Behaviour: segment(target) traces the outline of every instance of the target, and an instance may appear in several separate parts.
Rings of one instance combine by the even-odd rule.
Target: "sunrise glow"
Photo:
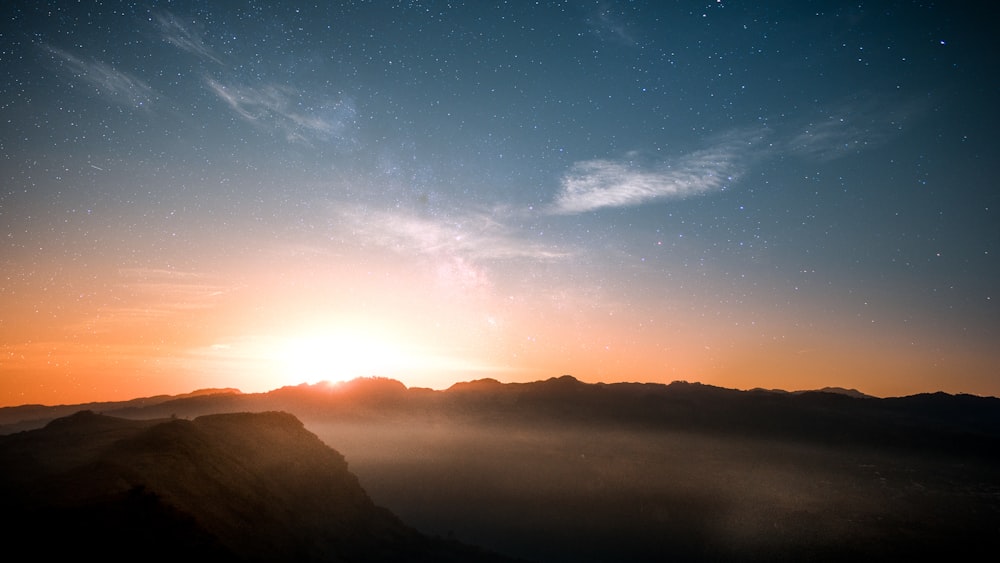
[[[388,373],[398,373],[419,362],[418,358],[404,348],[402,344],[348,329],[341,329],[295,336],[279,342],[274,352],[283,378],[290,384],[305,382],[329,381],[333,382]]]

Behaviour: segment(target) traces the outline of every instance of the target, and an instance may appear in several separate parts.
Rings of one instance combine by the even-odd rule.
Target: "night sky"
[[[985,2],[726,2],[690,2],[22,2],[0,8],[0,405],[112,400],[220,386],[258,392],[292,384],[378,375],[433,389],[486,376],[511,383],[571,374],[586,382],[693,380],[723,387],[802,389],[842,386],[885,397],[940,390],[1000,396],[1000,191],[997,186],[1000,79],[994,21]]]

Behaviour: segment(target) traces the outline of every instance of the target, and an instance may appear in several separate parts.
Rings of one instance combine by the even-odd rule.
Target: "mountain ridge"
[[[282,386],[268,391],[246,393],[237,388],[205,388],[174,395],[165,394],[137,397],[124,400],[53,404],[30,403],[0,407],[0,425],[26,420],[37,412],[47,413],[68,411],[62,417],[81,410],[107,411],[121,408],[144,407],[174,401],[198,397],[228,395],[242,396],[284,393],[295,391],[325,389],[332,393],[342,393],[349,390],[359,390],[365,388],[367,383],[376,382],[384,389],[390,388],[396,391],[411,392],[447,393],[475,390],[526,387],[537,385],[551,385],[555,382],[588,386],[634,386],[655,387],[692,386],[744,393],[800,394],[809,393],[824,393],[839,394],[856,398],[887,399],[903,399],[928,395],[949,396],[968,396],[989,399],[1000,399],[992,396],[963,393],[950,393],[942,391],[922,392],[908,395],[880,397],[864,393],[857,389],[831,386],[814,389],[787,390],[778,388],[753,387],[745,390],[683,380],[677,380],[667,383],[629,381],[610,383],[599,382],[591,383],[583,382],[570,374],[528,382],[502,382],[494,378],[483,378],[456,382],[444,389],[433,389],[422,387],[408,387],[400,381],[389,377],[375,376],[360,377],[340,382],[323,381]]]
[[[325,382],[284,387],[264,393],[243,393],[225,390],[79,406],[88,409],[128,418],[193,417],[213,413],[248,411],[287,411],[308,423],[333,420],[384,421],[405,417],[454,423],[517,420],[618,427],[691,430],[736,435],[800,440],[865,444],[872,446],[971,453],[978,456],[1000,457],[1000,402],[998,398],[961,394],[931,393],[891,398],[875,398],[836,388],[796,392],[773,391],[754,389],[745,391],[683,381],[668,383],[586,383],[568,375],[527,383],[503,383],[491,378],[459,383],[440,391],[408,387],[390,378],[361,378],[339,383]],[[36,408],[29,413],[36,418],[24,419],[18,407],[0,409],[0,435],[39,427],[71,407],[61,406],[48,410]]]

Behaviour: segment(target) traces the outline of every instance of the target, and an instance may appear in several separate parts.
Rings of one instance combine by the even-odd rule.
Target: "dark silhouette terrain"
[[[206,415],[191,421],[179,419],[136,421],[83,412],[55,420],[42,429],[0,437],[0,491],[7,516],[5,549],[43,560],[61,558],[113,560],[314,561],[508,561],[475,548],[422,535],[370,500],[340,454],[328,447],[291,415],[279,412]]]
[[[170,417],[196,417],[207,413],[278,410],[293,413],[317,436],[344,454],[371,498],[426,535],[448,537],[534,561],[847,561],[994,553],[1000,544],[1000,399],[940,393],[881,399],[842,389],[791,393],[765,390],[740,391],[697,384],[585,384],[569,376],[531,383],[506,385],[490,379],[463,383],[442,391],[406,387],[393,379],[369,378],[338,384],[301,385],[259,394],[241,394],[230,389],[86,407],[135,420]],[[0,410],[0,433],[39,427],[62,408],[34,406]],[[146,498],[134,492],[131,503]]]

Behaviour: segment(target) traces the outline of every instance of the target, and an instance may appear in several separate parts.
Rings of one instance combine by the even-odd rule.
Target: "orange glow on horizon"
[[[270,256],[215,273],[121,267],[112,278],[91,278],[77,273],[81,282],[51,289],[25,283],[3,304],[7,320],[0,327],[0,407],[32,403],[71,404],[190,392],[197,389],[230,387],[257,393],[288,385],[371,376],[390,377],[412,387],[446,388],[457,382],[490,377],[506,382],[532,381],[568,374],[587,382],[637,381],[663,383],[684,380],[740,389],[757,387],[793,390],[831,386],[852,387],[877,396],[900,395],[939,390],[999,395],[1000,391],[984,374],[996,373],[990,355],[968,343],[935,341],[937,348],[912,344],[934,338],[909,329],[905,339],[890,327],[858,330],[849,318],[832,318],[805,330],[792,318],[760,317],[751,325],[675,312],[669,302],[637,313],[595,300],[585,292],[570,290],[513,298],[486,285],[456,286],[450,277],[442,284],[436,268],[387,270],[390,274],[373,277],[347,259],[321,266],[293,257],[276,266]],[[790,335],[777,341],[769,335],[782,332]]]

